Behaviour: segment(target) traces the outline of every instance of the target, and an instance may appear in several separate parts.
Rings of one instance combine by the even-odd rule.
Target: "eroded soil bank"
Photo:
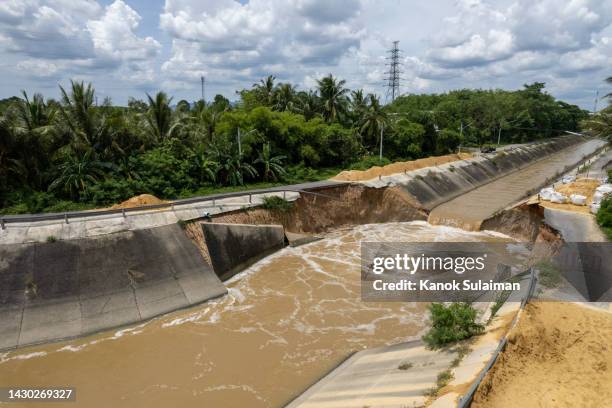
[[[472,408],[556,407],[560,406],[575,407],[609,407],[612,399],[612,313],[591,309],[571,303],[553,302],[534,302],[527,306],[517,326],[510,334],[506,349],[499,357],[495,365],[485,378],[477,391]]]
[[[213,222],[239,224],[252,224],[256,225],[271,224],[282,225],[287,232],[310,234],[319,234],[337,229],[366,224],[404,221],[427,220],[427,213],[419,208],[413,198],[401,189],[396,187],[384,188],[374,188],[357,184],[332,187],[317,190],[315,194],[302,193],[299,199],[295,201],[289,210],[271,210],[263,208],[242,209],[213,216]],[[186,225],[186,231],[200,249],[205,259],[209,259],[200,224],[208,220],[197,220]]]

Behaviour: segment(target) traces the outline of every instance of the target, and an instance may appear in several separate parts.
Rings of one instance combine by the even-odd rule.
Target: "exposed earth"
[[[535,302],[528,305],[517,325],[509,335],[507,346],[481,384],[475,396],[472,408],[559,407],[610,407],[612,402],[612,321],[612,314],[575,304],[562,302]]]

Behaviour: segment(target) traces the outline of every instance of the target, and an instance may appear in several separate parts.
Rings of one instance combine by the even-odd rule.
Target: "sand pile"
[[[554,190],[565,195],[569,198],[571,194],[579,194],[587,197],[587,206],[582,206],[574,205],[569,202],[561,204],[541,200],[540,205],[544,207],[586,213],[590,213],[589,206],[591,203],[595,190],[600,184],[599,180],[586,178],[582,178],[567,184],[560,184],[554,187]]]
[[[419,169],[427,167],[435,166],[455,161],[468,159],[473,156],[469,153],[462,153],[458,154],[451,154],[443,156],[431,157],[410,161],[392,163],[383,167],[375,166],[363,171],[359,170],[351,170],[343,171],[332,178],[332,180],[343,181],[361,181],[373,179],[380,175],[385,176]]]
[[[168,202],[160,199],[150,194],[142,194],[131,198],[121,203],[113,205],[110,209],[118,209],[131,208],[143,206],[147,205],[162,204]]]
[[[612,313],[591,309],[571,303],[553,302],[537,302],[528,305],[517,326],[510,334],[508,345],[477,390],[472,408],[559,407],[612,407],[612,323]]]

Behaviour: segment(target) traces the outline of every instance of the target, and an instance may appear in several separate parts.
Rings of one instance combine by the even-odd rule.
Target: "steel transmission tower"
[[[398,46],[399,41],[393,41],[393,47],[388,51],[387,63],[388,71],[385,72],[386,78],[385,78],[387,90],[387,100],[390,95],[392,103],[400,93],[401,66],[400,61],[401,52]]]

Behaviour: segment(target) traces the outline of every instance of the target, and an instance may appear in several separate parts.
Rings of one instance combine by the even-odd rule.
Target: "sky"
[[[526,83],[545,82],[548,93],[592,111],[597,90],[603,95],[612,91],[603,79],[612,75],[612,0],[291,0],[1,0],[0,5],[0,99],[18,94],[23,90],[56,98],[60,95],[58,85],[67,86],[71,79],[93,82],[99,98],[110,97],[115,104],[124,105],[130,96],[144,99],[147,92],[166,91],[177,101],[181,99],[192,101],[200,98],[200,76],[206,76],[206,97],[209,101],[217,92],[235,101],[236,92],[271,74],[280,82],[290,81],[302,89],[314,88],[317,79],[330,73],[346,80],[349,88],[362,88],[385,97],[386,52],[396,40],[402,51],[400,93],[429,93],[464,88],[492,88],[517,89]]]

